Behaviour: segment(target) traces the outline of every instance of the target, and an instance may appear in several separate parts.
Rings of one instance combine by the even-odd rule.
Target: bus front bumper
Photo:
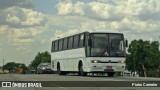
[[[112,65],[110,64],[92,64],[90,68],[89,67],[89,72],[121,72],[125,71],[125,64],[119,64],[121,65],[117,64]]]

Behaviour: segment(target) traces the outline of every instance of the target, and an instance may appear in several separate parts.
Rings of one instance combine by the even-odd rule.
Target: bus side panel
[[[54,70],[57,70],[57,63],[59,62],[60,63],[61,71],[71,71],[69,72],[74,71],[78,71],[78,64],[80,60],[84,60],[85,58],[85,52],[84,48],[76,48],[78,49],[64,50],[66,51],[53,52],[52,55],[52,61],[53,59],[52,63],[54,60]]]
[[[54,66],[53,70],[56,71],[57,69],[57,64],[59,61],[61,68],[61,70],[64,71],[68,71],[72,72],[73,71],[77,71],[78,73],[78,64],[80,60],[82,61],[83,65],[83,70],[86,72],[103,71],[105,70],[107,66],[112,66],[115,72],[123,72],[125,70],[124,66],[125,68],[125,63],[119,63],[119,61],[124,60],[126,59],[123,57],[119,58],[115,57],[85,57],[85,53],[83,48],[81,48],[77,49],[69,50],[58,52],[53,53],[52,56],[53,56],[52,59],[54,62]],[[94,63],[90,62],[93,60],[99,60],[103,62],[103,63]],[[110,61],[111,59],[111,62],[115,62],[113,63],[104,63]]]

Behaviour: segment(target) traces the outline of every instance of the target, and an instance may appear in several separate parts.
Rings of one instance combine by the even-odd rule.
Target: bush
[[[147,73],[147,77],[158,77],[158,71],[156,70],[148,70]]]

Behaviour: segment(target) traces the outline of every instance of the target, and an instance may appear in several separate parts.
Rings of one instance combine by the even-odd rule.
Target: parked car
[[[38,74],[42,74],[53,73],[53,70],[51,68],[51,64],[49,63],[40,63],[37,68],[37,72]]]

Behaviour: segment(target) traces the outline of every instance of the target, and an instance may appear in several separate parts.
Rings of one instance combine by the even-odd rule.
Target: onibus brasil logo
[[[42,87],[41,83],[29,82],[2,82],[2,87]]]

